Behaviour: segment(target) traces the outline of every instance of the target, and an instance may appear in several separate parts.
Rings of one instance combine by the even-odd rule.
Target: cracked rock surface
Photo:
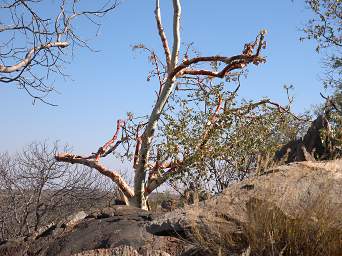
[[[105,255],[120,255],[117,251],[122,250],[128,255],[148,255],[153,256],[155,255],[166,256],[170,250],[173,256],[181,246],[177,239],[169,237],[157,237],[146,231],[145,225],[155,217],[152,214],[146,211],[136,208],[125,206],[115,206],[113,207],[95,210],[87,214],[83,212],[74,215],[63,222],[48,227],[39,234],[29,238],[13,241],[7,241],[0,245],[0,255],[4,256],[39,255]],[[87,251],[89,254],[78,254]],[[132,254],[127,254],[130,250]],[[118,248],[115,250],[109,248]]]

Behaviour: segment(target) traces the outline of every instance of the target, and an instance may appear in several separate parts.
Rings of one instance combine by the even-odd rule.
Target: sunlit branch
[[[163,47],[165,55],[165,57],[167,65],[168,72],[170,72],[171,68],[171,55],[170,50],[168,44],[167,37],[166,37],[162,23],[162,21],[160,11],[160,1],[158,0],[156,0],[155,15],[159,36],[161,40]]]
[[[37,47],[31,49],[27,54],[23,60],[16,64],[9,66],[5,66],[0,64],[0,72],[3,73],[11,73],[19,70],[23,68],[29,64],[32,61],[34,54],[43,49],[46,49],[54,47],[63,48],[67,47],[70,44],[67,42],[55,42],[53,43],[43,44]]]
[[[119,173],[113,170],[110,170],[100,163],[98,161],[94,160],[86,159],[86,157],[78,156],[68,153],[60,153],[55,156],[56,160],[58,161],[65,162],[73,164],[81,164],[95,169],[105,176],[109,177],[112,181],[116,183],[117,185],[125,195],[128,199],[134,196],[134,192],[122,177]]]

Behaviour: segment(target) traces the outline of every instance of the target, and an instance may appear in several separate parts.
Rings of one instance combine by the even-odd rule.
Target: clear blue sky
[[[32,141],[47,139],[51,141],[56,140],[70,144],[77,153],[89,153],[94,151],[112,135],[116,120],[130,111],[140,114],[148,114],[153,103],[155,82],[146,83],[146,75],[150,68],[145,55],[131,50],[131,45],[141,43],[160,52],[161,46],[157,34],[153,11],[154,1],[125,0],[120,6],[104,19],[100,35],[90,43],[101,52],[94,53],[84,49],[78,50],[72,63],[66,67],[67,73],[71,75],[73,80],[57,80],[55,84],[60,94],[50,95],[49,100],[59,106],[53,107],[39,103],[32,106],[30,97],[22,91],[2,85],[0,87],[0,152],[5,151],[14,152]],[[302,112],[320,101],[319,92],[323,90],[319,79],[321,68],[320,56],[314,52],[314,42],[299,43],[300,33],[299,29],[310,16],[304,5],[304,0],[297,0],[293,2],[289,0],[242,0],[238,1],[216,0],[184,0],[182,6],[182,42],[194,42],[196,48],[204,55],[232,55],[240,53],[244,43],[252,41],[260,29],[268,29],[266,54],[268,62],[256,68],[251,68],[248,79],[242,81],[241,95],[248,99],[255,99],[265,96],[281,103],[287,102],[282,90],[284,84],[295,86],[295,112]],[[171,0],[161,0],[163,21],[170,42]],[[78,27],[81,33],[87,27]]]

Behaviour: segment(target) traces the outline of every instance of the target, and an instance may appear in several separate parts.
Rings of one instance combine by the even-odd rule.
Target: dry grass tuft
[[[337,223],[341,216],[341,212],[331,208],[324,200],[319,200],[313,205],[306,209],[305,213],[295,218],[290,218],[284,214],[281,210],[276,207],[271,205],[264,201],[256,200],[252,200],[248,206],[249,218],[249,222],[245,227],[246,232],[251,250],[251,255],[292,255],[315,256],[337,256],[341,255],[342,249],[342,230],[341,223]]]
[[[306,256],[340,256],[342,251],[342,224],[341,209],[333,209],[324,199],[324,197],[320,197],[314,204],[308,207],[302,215],[295,218],[291,218],[287,216],[278,208],[263,200],[253,199],[247,205],[248,223],[238,223],[226,216],[212,216],[202,217],[202,221],[201,225],[194,221],[192,227],[194,243],[207,255],[227,255],[272,256],[278,255],[287,256],[297,255]]]

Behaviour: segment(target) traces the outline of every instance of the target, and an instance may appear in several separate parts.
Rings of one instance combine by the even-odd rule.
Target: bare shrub
[[[0,222],[1,230],[0,239],[6,239],[18,236],[25,236],[37,231],[40,227],[59,220],[77,211],[106,204],[114,194],[109,193],[111,189],[98,174],[94,172],[89,168],[72,167],[66,164],[57,162],[54,157],[59,148],[56,142],[53,146],[49,146],[46,142],[38,143],[40,142],[26,146],[22,152],[12,156],[6,153],[0,154]]]

